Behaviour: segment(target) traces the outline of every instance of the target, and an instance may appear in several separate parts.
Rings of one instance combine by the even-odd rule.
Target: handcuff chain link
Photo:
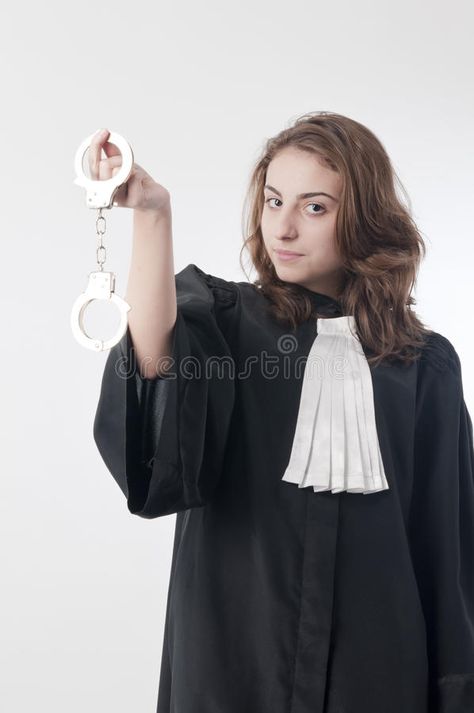
[[[106,260],[106,248],[103,243],[103,237],[106,231],[106,217],[102,214],[103,208],[98,208],[98,216],[96,220],[96,231],[98,240],[98,244],[96,250],[96,259],[100,270],[103,271],[103,266]]]

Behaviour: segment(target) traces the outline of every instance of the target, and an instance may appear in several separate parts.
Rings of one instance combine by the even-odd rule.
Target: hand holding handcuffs
[[[106,249],[103,243],[103,238],[106,228],[106,221],[102,213],[104,208],[109,209],[117,203],[112,202],[117,191],[128,179],[133,168],[133,152],[127,141],[117,133],[110,133],[108,141],[117,146],[121,153],[122,163],[117,173],[111,178],[104,180],[94,180],[87,177],[84,172],[83,165],[83,158],[95,134],[91,135],[83,141],[76,152],[75,161],[75,169],[77,176],[73,182],[86,188],[86,203],[89,208],[98,209],[98,216],[96,220],[96,231],[98,239],[98,245],[96,249],[96,258],[99,270],[89,273],[88,283],[86,289],[75,301],[71,313],[70,322],[73,334],[76,339],[82,346],[97,351],[105,351],[117,344],[126,332],[128,323],[127,314],[131,308],[129,304],[115,293],[115,273],[104,271],[103,266],[106,259]],[[120,311],[120,323],[116,334],[109,339],[104,341],[89,336],[85,331],[83,319],[86,308],[95,299],[112,301]]]

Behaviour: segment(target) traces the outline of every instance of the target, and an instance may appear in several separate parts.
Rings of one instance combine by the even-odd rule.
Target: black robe
[[[449,339],[433,331],[417,363],[371,367],[377,429],[389,490],[369,494],[317,492],[281,480],[289,459],[298,411],[305,360],[317,332],[317,319],[310,318],[293,332],[270,316],[268,299],[252,283],[225,281],[191,264],[176,275],[178,314],[173,335],[172,369],[167,377],[152,380],[140,377],[129,330],[108,355],[94,425],[94,438],[104,461],[126,497],[129,511],[146,519],[177,513],[158,696],[157,713],[474,713],[474,480],[472,423],[464,400],[459,357]],[[302,288],[311,298],[319,316],[341,316],[340,305],[333,298]]]

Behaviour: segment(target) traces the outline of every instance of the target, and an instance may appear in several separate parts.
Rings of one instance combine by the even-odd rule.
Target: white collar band
[[[317,318],[317,333],[306,362],[297,421],[290,459],[282,480],[303,487],[312,486],[315,492],[327,491],[369,494],[389,488],[384,469],[376,427],[372,378],[370,368],[356,331],[355,317],[348,315],[334,318]]]

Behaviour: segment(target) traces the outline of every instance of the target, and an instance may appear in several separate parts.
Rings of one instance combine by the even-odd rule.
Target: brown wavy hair
[[[345,285],[337,297],[343,314],[354,315],[359,339],[369,352],[368,362],[375,365],[384,360],[410,363],[420,356],[419,348],[425,344],[427,336],[430,332],[411,308],[417,302],[410,294],[415,284],[420,263],[426,252],[425,243],[411,215],[411,203],[382,143],[368,128],[354,120],[336,113],[319,111],[304,114],[296,119],[292,125],[267,140],[251,175],[244,203],[244,242],[240,255],[240,263],[245,272],[242,262],[242,252],[246,247],[258,276],[252,284],[268,297],[272,313],[276,319],[290,325],[294,329],[313,314],[314,306],[310,298],[296,285],[279,279],[265,246],[260,226],[264,202],[264,188],[267,168],[271,160],[285,147],[291,146],[315,155],[323,164],[342,175],[342,189],[335,231],[336,248],[341,258]],[[396,183],[400,187],[407,204],[402,202],[396,192]]]

